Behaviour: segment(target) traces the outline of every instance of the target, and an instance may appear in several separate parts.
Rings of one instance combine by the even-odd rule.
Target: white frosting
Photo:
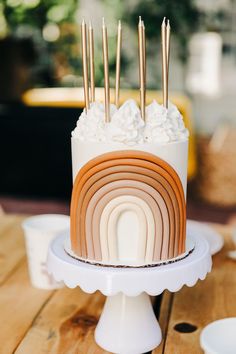
[[[86,114],[86,110],[84,109],[77,123],[76,127],[72,133],[72,137],[78,138],[82,141],[92,141],[97,142],[101,141],[106,141],[106,136],[105,132],[107,123],[106,124],[104,119],[105,115],[104,105],[99,102],[94,102],[90,106]],[[110,107],[110,114],[111,118],[117,110],[116,106],[111,104]]]
[[[131,145],[138,144],[143,142],[143,132],[145,124],[141,116],[140,110],[134,100],[128,100],[119,108],[111,118],[111,122],[106,125],[106,135],[107,141],[113,141],[123,143],[127,145]]]
[[[154,100],[150,105],[146,107],[146,122],[144,122],[141,116],[140,110],[134,100],[127,100],[118,110],[114,104],[110,104],[110,122],[105,123],[105,116],[104,105],[98,102],[92,103],[87,113],[84,110],[79,119],[76,127],[72,133],[72,138],[77,138],[81,141],[106,142],[113,142],[122,143],[126,145],[131,145],[141,144],[146,142],[165,143],[186,140],[188,137],[188,131],[184,125],[182,116],[175,105],[170,103],[168,109],[159,104]]]
[[[144,137],[146,142],[165,143],[185,140],[188,138],[189,134],[188,130],[185,127],[182,116],[178,110],[176,106],[171,103],[170,102],[167,110],[163,105],[160,105],[154,100],[150,105],[146,107],[146,122],[144,132]]]

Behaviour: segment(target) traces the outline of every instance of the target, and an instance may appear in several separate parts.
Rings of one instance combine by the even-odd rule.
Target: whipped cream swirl
[[[150,105],[146,107],[146,121],[144,133],[144,138],[146,142],[165,143],[185,140],[188,138],[189,134],[188,130],[185,127],[181,113],[178,110],[176,106],[169,102],[168,109],[167,109],[162,105],[159,104],[154,100]]]
[[[110,104],[110,122],[105,122],[105,114],[104,105],[98,102],[92,103],[87,112],[84,110],[79,119],[76,127],[72,133],[72,137],[77,138],[82,141],[105,142],[113,142],[122,143],[126,145],[133,145],[147,142],[162,143],[185,140],[188,138],[188,131],[184,125],[182,116],[176,107],[170,103],[168,109],[154,101],[150,105],[146,107],[146,122],[143,121],[139,108],[134,100],[127,100],[118,110],[114,104]]]
[[[145,124],[141,116],[139,108],[134,100],[128,100],[117,110],[111,118],[111,122],[107,124],[106,129],[106,133],[107,141],[113,141],[126,144],[127,145],[131,145],[138,144],[143,142],[143,132]]]
[[[106,136],[105,132],[106,128],[105,117],[105,109],[103,104],[99,102],[90,103],[90,107],[86,113],[85,108],[83,111],[77,122],[77,126],[72,132],[72,137],[78,138],[82,141],[90,141],[99,142],[106,141]],[[110,112],[111,118],[117,110],[116,105],[110,104]]]

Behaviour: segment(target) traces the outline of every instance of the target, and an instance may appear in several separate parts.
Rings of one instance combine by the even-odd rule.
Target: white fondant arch
[[[137,256],[133,263],[151,262],[153,258],[153,251],[155,239],[155,221],[153,213],[149,206],[145,201],[138,197],[129,195],[124,195],[113,199],[106,206],[103,211],[100,222],[100,241],[103,261],[109,260],[115,260],[119,261],[119,255],[127,254],[127,248],[123,253],[122,249],[118,249],[117,228],[117,224],[121,214],[126,211],[132,211],[136,213],[139,223],[138,222],[139,228],[138,243]],[[124,235],[127,240],[126,247],[132,247],[132,245],[129,241],[130,239],[130,235],[127,228],[126,236]],[[130,263],[130,258],[126,261]]]

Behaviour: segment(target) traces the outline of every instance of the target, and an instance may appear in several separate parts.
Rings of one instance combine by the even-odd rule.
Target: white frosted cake
[[[180,258],[186,255],[186,196],[188,141],[188,132],[184,125],[182,117],[176,106],[170,103],[168,109],[154,101],[146,108],[145,122],[141,116],[140,110],[135,101],[129,99],[118,110],[115,105],[110,105],[110,121],[105,123],[104,114],[104,105],[97,102],[91,103],[90,108],[82,113],[72,134],[72,158],[74,183],[71,204],[71,248],[74,256],[78,259],[92,263],[110,266],[153,266],[160,263]]]

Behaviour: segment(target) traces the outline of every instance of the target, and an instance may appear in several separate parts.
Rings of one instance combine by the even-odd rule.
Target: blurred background
[[[178,2],[174,0],[127,0],[1,0],[0,7],[0,156],[0,203],[5,211],[30,213],[51,212],[68,212],[72,185],[70,147],[70,136],[83,107],[82,72],[80,38],[80,23],[82,18],[92,21],[95,37],[95,59],[96,87],[103,87],[103,75],[101,21],[104,15],[108,27],[109,43],[110,85],[114,87],[117,22],[121,18],[123,31],[121,81],[122,92],[121,99],[125,100],[130,96],[139,98],[137,22],[140,14],[145,22],[147,42],[147,79],[148,97],[161,101],[161,53],[160,28],[163,17],[167,16],[170,20],[172,29],[171,47],[170,77],[169,82],[171,99],[179,108],[190,131],[188,216],[195,219],[226,222],[235,216],[236,208],[236,6],[236,0],[182,0]],[[97,97],[103,97],[103,93],[98,88]]]

